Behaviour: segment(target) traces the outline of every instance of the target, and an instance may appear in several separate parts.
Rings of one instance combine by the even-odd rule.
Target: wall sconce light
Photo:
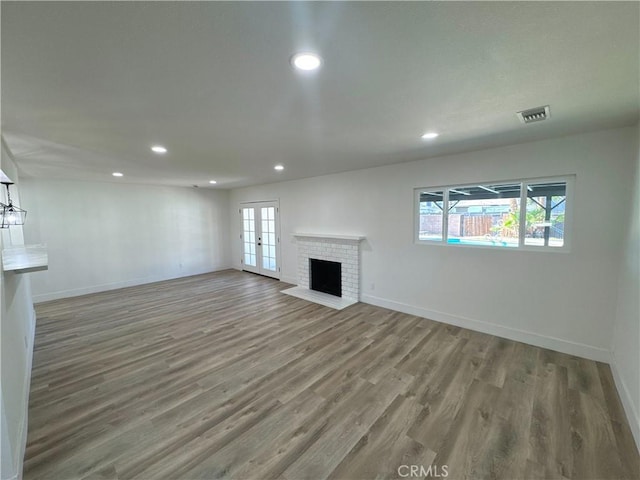
[[[0,182],[6,186],[8,204],[0,203],[0,228],[4,229],[15,225],[24,225],[27,212],[17,206],[13,205],[10,195],[9,186],[13,184],[13,182]]]

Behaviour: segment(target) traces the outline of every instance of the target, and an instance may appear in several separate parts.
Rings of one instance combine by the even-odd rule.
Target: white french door
[[[279,212],[278,201],[246,203],[240,204],[240,212],[242,224],[242,232],[241,236],[242,246],[242,258],[243,270],[279,279],[280,275],[279,228]]]

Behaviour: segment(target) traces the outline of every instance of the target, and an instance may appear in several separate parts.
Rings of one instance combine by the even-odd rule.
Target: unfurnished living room
[[[640,2],[57,2],[1,1],[2,145],[0,171],[1,307],[1,479],[280,480],[369,479],[640,480],[640,406]]]

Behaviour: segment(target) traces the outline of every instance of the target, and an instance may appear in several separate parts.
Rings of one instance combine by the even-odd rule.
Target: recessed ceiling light
[[[161,154],[167,153],[167,149],[163,146],[159,145],[153,145],[151,148],[151,149],[154,153]]]
[[[437,138],[439,135],[438,133],[434,132],[426,132],[428,133],[424,133],[421,138],[427,140],[429,140]]]
[[[275,165],[274,168],[276,171],[280,171],[284,170],[284,166],[282,165]]]
[[[123,175],[122,173],[118,172],[114,172],[113,171],[112,176],[117,177],[122,177]]]
[[[300,70],[307,71],[312,71],[318,69],[322,63],[322,59],[317,54],[308,52],[303,52],[295,54],[291,59],[291,62],[294,67]]]
[[[215,180],[210,180],[209,183],[212,184],[217,184],[217,181]]]

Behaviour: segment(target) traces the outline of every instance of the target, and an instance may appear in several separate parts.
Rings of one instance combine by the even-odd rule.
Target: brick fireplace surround
[[[298,260],[297,273],[298,287],[282,291],[284,293],[328,306],[332,308],[341,309],[358,302],[360,293],[360,242],[366,237],[360,236],[342,235],[306,234],[294,234],[298,248]],[[342,263],[341,269],[342,297],[337,297],[327,294],[310,290],[309,285],[310,274],[309,269],[309,258]]]

